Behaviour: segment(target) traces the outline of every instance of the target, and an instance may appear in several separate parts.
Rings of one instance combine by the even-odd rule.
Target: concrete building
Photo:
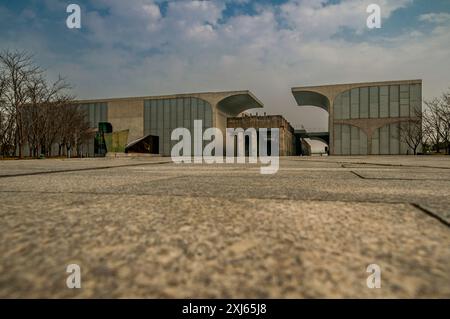
[[[413,154],[412,150],[400,139],[400,123],[419,119],[417,115],[422,110],[422,80],[405,80],[403,81],[394,81],[359,83],[297,87],[291,89],[298,106],[315,106],[325,109],[329,114],[329,149],[331,155],[402,154]]]
[[[248,115],[243,116],[228,118],[227,121],[227,128],[240,128],[244,129],[253,128],[257,129],[262,128],[279,128],[279,156],[289,156],[296,155],[296,143],[294,134],[294,130],[290,124],[283,116],[279,115],[266,115],[262,116]],[[248,155],[248,142],[246,142],[246,155]]]
[[[103,99],[76,101],[80,106],[86,110],[92,128],[98,127],[98,123],[105,122],[110,123],[114,132],[128,130],[128,143],[138,140],[148,135],[159,136],[159,153],[166,156],[170,155],[172,146],[178,142],[171,140],[171,133],[174,128],[183,127],[193,131],[194,120],[202,120],[203,128],[217,127],[225,132],[228,117],[235,117],[247,109],[262,108],[263,104],[249,91],[229,91],[227,92],[214,92],[138,97]],[[88,145],[88,153],[91,157],[95,154],[94,141]]]
[[[202,120],[204,130],[211,127],[218,127],[225,134],[225,128],[280,128],[280,155],[284,156],[304,154],[301,141],[307,138],[320,140],[328,144],[328,150],[331,155],[410,154],[414,153],[402,140],[400,133],[400,123],[418,120],[417,114],[421,112],[422,80],[407,80],[402,81],[371,82],[300,87],[292,88],[292,92],[296,101],[299,106],[317,106],[329,112],[329,132],[305,132],[301,130],[294,130],[287,120],[280,115],[268,116],[240,116],[245,110],[264,107],[262,103],[249,91],[236,91],[199,93],[107,99],[85,100],[76,102],[87,112],[92,127],[97,128],[100,123],[110,123],[113,131],[119,134],[126,131],[125,138],[127,146],[142,141],[158,140],[156,144],[160,155],[169,156],[175,141],[171,141],[171,130],[182,126],[193,132],[193,120]],[[103,153],[98,152],[93,140],[88,146],[86,154],[90,156]],[[143,149],[138,144],[132,148]]]

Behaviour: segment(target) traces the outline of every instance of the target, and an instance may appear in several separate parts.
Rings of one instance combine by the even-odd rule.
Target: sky
[[[272,0],[251,1],[247,0],[200,1],[116,0],[69,1],[51,0],[0,0],[0,49],[25,50],[33,54],[37,63],[46,69],[51,79],[62,74],[73,86],[73,92],[78,99],[156,95],[197,92],[236,90],[251,90],[263,103],[266,114],[282,114],[296,128],[303,127],[311,131],[327,131],[328,113],[317,107],[297,107],[291,92],[292,87],[308,85],[408,79],[423,79],[423,98],[428,99],[439,95],[450,86],[450,0]],[[81,6],[81,29],[70,29],[65,25],[68,14],[65,9],[71,2]],[[381,29],[369,29],[366,24],[367,16],[366,7],[373,2],[381,7]]]

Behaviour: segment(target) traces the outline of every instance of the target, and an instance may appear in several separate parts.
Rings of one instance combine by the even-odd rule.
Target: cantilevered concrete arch
[[[197,96],[209,102],[213,109],[214,127],[221,129],[224,133],[227,126],[227,118],[234,117],[247,110],[255,108],[263,108],[263,104],[253,93],[248,90],[241,91],[235,91],[215,92],[201,93]]]
[[[414,108],[420,108],[421,84],[422,80],[402,80],[398,81],[389,81],[354,83],[296,87],[292,88],[292,93],[296,101],[299,106],[317,106],[329,112],[329,138],[330,154],[335,154],[335,148],[334,125],[342,125],[343,123],[357,127],[365,132],[368,136],[368,154],[371,154],[371,147],[372,133],[376,131],[381,126],[395,122],[399,122],[416,118],[412,111],[404,115],[391,112],[391,105],[399,106],[394,103],[403,105],[411,110]],[[356,116],[350,115],[343,119],[338,116],[339,112],[335,110],[335,104],[341,105],[344,94],[347,107],[355,105],[359,108],[364,103],[369,108],[375,107],[375,114],[362,114],[362,111],[358,111]],[[382,115],[380,110],[383,102],[387,107],[387,111]],[[362,94],[363,90],[365,95]]]
[[[293,88],[292,92],[296,101],[299,106],[316,106],[321,108],[329,112],[330,106],[330,102],[327,96],[317,92],[306,90],[295,90],[295,92]]]
[[[233,92],[229,95],[220,100],[217,104],[217,109],[222,112],[234,116],[236,116],[245,111],[249,109],[258,108],[262,108],[263,104],[249,91],[243,91],[241,92]]]

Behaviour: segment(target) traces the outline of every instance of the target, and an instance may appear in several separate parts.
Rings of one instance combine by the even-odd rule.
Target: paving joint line
[[[417,203],[411,203],[409,204],[421,211],[430,217],[438,221],[442,224],[450,228],[450,222],[440,216],[432,211],[428,209]]]
[[[367,177],[360,174],[352,170],[348,172],[350,172],[362,179],[369,180],[382,180],[380,181],[389,180],[409,181],[431,181],[438,182],[442,181],[446,182],[450,181],[450,179],[435,179],[425,178],[421,179],[405,178],[385,177],[387,178],[379,177]]]
[[[359,162],[355,162],[333,161],[321,160],[299,159],[285,159],[286,161],[303,162],[307,162],[328,163],[332,163],[344,165],[372,165],[376,166],[393,167],[417,168],[423,168],[442,169],[450,169],[450,167],[429,166],[417,165],[392,164],[386,163],[379,163]]]
[[[85,168],[73,169],[56,170],[50,171],[44,171],[25,173],[14,174],[4,175],[0,175],[0,178],[17,177],[29,176],[42,175],[62,173],[75,172],[95,170],[101,170],[115,168],[132,167],[136,166],[155,165],[168,164],[173,162],[168,161],[166,162],[141,163],[130,164],[111,166],[105,166]]]
[[[220,196],[216,196],[196,194],[174,194],[166,195],[168,194],[142,193],[128,193],[106,192],[78,191],[67,191],[63,192],[55,191],[45,191],[23,190],[0,190],[0,193],[26,193],[49,194],[69,194],[92,195],[99,195],[118,196],[116,195],[125,196],[164,196],[169,197],[173,196],[182,197],[191,197],[200,198],[205,197],[212,198],[229,199],[233,199],[233,197]],[[356,200],[334,199],[318,199],[310,198],[312,199],[298,198],[274,197],[244,197],[241,199],[268,200],[280,200],[303,201],[333,202],[356,203],[388,204],[411,204],[411,202],[399,201],[393,201],[387,202],[383,200]]]

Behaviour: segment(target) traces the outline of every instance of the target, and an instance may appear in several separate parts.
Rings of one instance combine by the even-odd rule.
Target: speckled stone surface
[[[167,158],[131,159],[0,161],[0,250],[0,297],[126,298],[132,297],[155,298],[282,298],[353,297],[357,298],[450,297],[450,159],[445,157],[311,157],[313,158],[282,158],[279,172],[274,175],[259,175],[259,165],[174,165]],[[73,263],[81,266],[81,289],[67,289],[66,284],[66,265]],[[374,263],[381,267],[381,289],[368,289],[366,267]],[[12,176],[31,173],[35,175]]]

